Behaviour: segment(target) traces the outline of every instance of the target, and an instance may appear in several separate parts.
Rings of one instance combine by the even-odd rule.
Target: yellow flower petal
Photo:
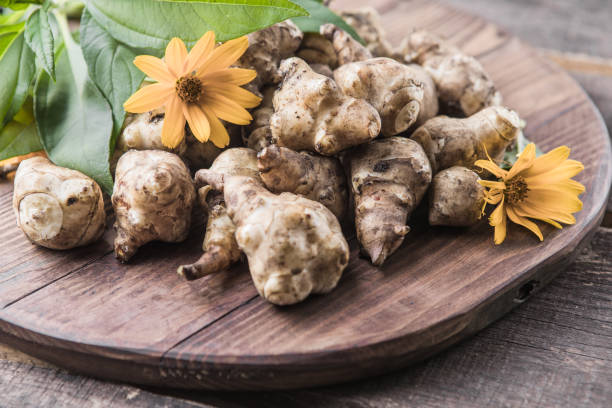
[[[233,40],[228,41],[220,46],[214,49],[210,56],[199,69],[198,72],[199,77],[203,77],[208,72],[221,70],[227,68],[241,57],[247,49],[249,44],[247,36],[243,36]]]
[[[492,174],[499,178],[503,178],[507,175],[507,171],[506,171],[502,169],[493,162],[489,160],[477,160],[474,165],[482,168],[488,171]]]
[[[585,188],[582,184],[570,179],[560,182],[552,184],[535,184],[537,185],[530,184],[528,188],[532,191],[538,191],[543,190],[547,191],[563,193],[572,195],[577,196],[585,192]]]
[[[504,199],[502,198],[501,202],[491,214],[490,218],[489,216],[489,221],[491,226],[495,226],[499,225],[503,222],[503,218],[505,218],[504,205]]]
[[[212,72],[210,71],[198,77],[202,80],[204,85],[213,84],[218,82],[231,84],[240,86],[248,83],[255,79],[257,75],[256,71],[251,69],[237,68],[230,68]]]
[[[535,176],[553,170],[564,162],[569,157],[570,149],[566,146],[560,146],[534,160],[533,165],[522,174],[526,178]]]
[[[215,95],[219,95],[228,98],[244,108],[253,108],[257,106],[261,103],[261,98],[246,90],[240,87],[235,85],[219,83],[219,84],[210,85],[205,88],[205,92]]]
[[[558,223],[557,222],[547,218],[535,218],[541,221],[545,222],[553,226],[558,229],[562,229],[564,227]]]
[[[127,112],[136,113],[142,113],[150,111],[163,105],[174,93],[174,89],[169,83],[158,83],[143,87],[130,97],[124,104],[124,108]]]
[[[530,190],[527,195],[527,196],[522,202],[525,206],[542,207],[570,213],[574,213],[579,211],[582,209],[583,205],[580,199],[575,195],[556,191],[544,190]]]
[[[184,43],[181,39],[174,37],[169,43],[166,49],[165,56],[165,62],[168,67],[169,71],[177,78],[184,76],[186,72],[183,70],[188,53],[187,49]]]
[[[525,148],[520,154],[518,159],[509,171],[505,179],[510,180],[521,172],[529,168],[533,163],[535,159],[535,144],[529,143]]]
[[[478,179],[478,183],[484,187],[496,189],[500,190],[504,190],[506,187],[504,182],[500,181],[479,180]]]
[[[521,204],[516,205],[512,207],[518,215],[531,218],[538,219],[548,219],[553,220],[567,224],[574,224],[576,221],[574,217],[570,214],[556,210],[544,208],[539,208],[527,207]]]
[[[171,74],[166,65],[162,60],[156,57],[147,55],[137,56],[134,60],[134,65],[137,67],[148,76],[155,80],[159,82],[165,82],[174,83],[177,78]]]
[[[208,108],[218,117],[228,122],[240,125],[248,125],[252,120],[251,114],[235,102],[221,95],[215,94],[204,94],[203,100],[201,104],[206,106]]]
[[[166,105],[164,122],[162,130],[162,142],[166,147],[175,148],[179,145],[184,138],[185,116],[184,118],[181,99],[176,95],[174,95],[168,104]]]
[[[209,108],[205,106],[201,106],[201,108],[205,114],[208,119],[211,128],[210,141],[212,141],[214,145],[220,148],[224,148],[229,144],[230,140],[229,135],[225,127],[217,118],[213,112]]]
[[[515,212],[511,207],[507,207],[506,210],[507,214],[511,221],[524,227],[528,229],[536,235],[543,242],[543,236],[538,226],[534,223],[525,218],[518,215]]]
[[[507,233],[507,219],[505,213],[504,213],[500,224],[496,225],[494,229],[494,242],[496,245],[500,245],[505,240]]]
[[[524,180],[530,185],[535,185],[541,183],[556,183],[573,177],[580,173],[584,168],[583,164],[574,160],[567,160],[550,171],[527,178]]]
[[[184,72],[189,74],[195,71],[197,72],[198,68],[204,63],[214,48],[215,42],[215,35],[214,31],[208,31],[195,45],[191,50],[188,55],[185,61]]]
[[[195,104],[189,104],[183,106],[183,112],[191,130],[196,138],[203,143],[207,142],[210,136],[211,130],[209,122],[207,118],[199,106]]]

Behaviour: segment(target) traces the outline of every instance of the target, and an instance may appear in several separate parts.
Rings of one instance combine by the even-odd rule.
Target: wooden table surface
[[[612,398],[612,206],[608,205],[606,218],[594,237],[574,263],[548,286],[513,311],[472,338],[416,366],[377,378],[338,386],[297,391],[254,393],[189,392],[163,389],[148,389],[94,380],[70,373],[0,345],[0,407],[147,407],[338,406],[342,407],[457,406],[606,406]],[[565,67],[587,90],[601,110],[608,127],[612,129],[612,27],[609,23],[612,9],[607,0],[540,0],[524,1],[502,0],[444,0],[449,4],[485,17],[542,50],[543,54]],[[368,3],[388,3],[394,0],[376,0]]]

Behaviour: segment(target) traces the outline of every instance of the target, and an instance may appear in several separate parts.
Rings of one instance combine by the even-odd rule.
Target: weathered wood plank
[[[302,407],[341,407],[352,408],[409,406],[432,407],[461,406],[526,406],[605,407],[612,398],[612,237],[612,229],[600,228],[591,242],[581,253],[572,265],[549,285],[505,317],[459,345],[419,365],[378,378],[339,386],[286,392],[242,393],[211,393],[177,392],[173,394],[224,407],[254,406],[261,407],[289,406]]]
[[[350,407],[411,406],[434,407],[455,405],[468,406],[605,406],[612,396],[612,374],[609,367],[612,356],[612,253],[608,250],[612,245],[612,230],[600,228],[597,234],[572,265],[546,288],[501,320],[450,350],[417,366],[371,380],[339,386],[289,392],[235,393],[191,392],[163,390],[153,391],[223,407],[269,407],[284,406],[307,407]],[[42,370],[15,363],[15,357],[9,357],[13,364],[0,363],[0,379],[13,378],[9,388],[8,380],[0,380],[0,392],[12,398],[18,393],[20,406],[44,406],[37,387],[42,386],[56,393],[70,393],[72,399],[63,399],[64,406],[77,406],[91,396],[101,396],[106,404],[114,395],[113,404],[121,404],[130,395],[139,397],[128,401],[136,406],[183,406],[183,401],[170,400],[131,388],[90,380],[60,371]],[[74,390],[84,385],[87,391]],[[15,383],[21,384],[14,390]]]
[[[71,407],[75,408],[88,407],[120,408],[127,407],[143,408],[164,407],[189,408],[204,407],[210,406],[201,403],[165,396],[159,395],[130,386],[99,382],[95,380],[73,375],[61,370],[39,367],[0,359],[0,406],[5,407],[33,408],[46,407]]]

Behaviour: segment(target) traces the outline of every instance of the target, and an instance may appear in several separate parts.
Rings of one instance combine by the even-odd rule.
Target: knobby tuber
[[[383,138],[357,147],[346,154],[346,160],[349,171],[352,195],[354,200],[356,230],[358,239],[364,251],[371,259],[373,264],[379,266],[400,246],[410,229],[406,224],[410,215],[420,202],[431,181],[432,173],[428,159],[420,145],[412,140],[400,137]]]
[[[265,189],[261,182],[253,177],[233,176],[225,177],[210,171],[202,174],[214,188],[224,191],[224,197],[229,214],[237,228],[235,236],[240,249],[247,255],[251,275],[259,294],[270,302],[279,305],[294,304],[304,299],[311,293],[327,293],[335,287],[349,260],[349,249],[337,219],[326,207],[319,203],[291,193],[274,194]]]
[[[331,157],[327,157],[305,152],[296,152],[288,148],[272,145],[261,151],[258,155],[258,165],[262,180],[267,188],[274,193],[291,192],[302,196],[325,205],[342,222],[347,206],[347,192],[346,179],[343,168],[338,159]]]
[[[422,66],[432,77],[436,85],[440,100],[445,110],[453,113],[457,112],[465,116],[470,116],[486,107],[501,104],[501,95],[496,89],[494,84],[481,65],[474,57],[466,55],[460,50],[434,34],[424,31],[415,31],[404,40],[401,53],[407,62],[415,62]]]
[[[348,63],[367,60],[372,58],[372,54],[369,50],[354,39],[345,31],[332,24],[325,24],[320,27],[320,34],[332,43],[332,45],[337,56],[337,64],[341,66]]]
[[[338,57],[332,42],[319,33],[305,33],[300,48],[296,53],[296,56],[308,63],[312,65],[324,65],[330,67],[333,71],[338,65]]]
[[[129,150],[163,150],[177,154],[193,168],[200,168],[209,167],[213,161],[223,150],[212,143],[202,143],[197,140],[187,125],[185,129],[186,137],[176,148],[172,149],[165,147],[160,139],[165,115],[163,109],[157,109],[152,111],[140,114],[128,115],[124,128],[118,137],[114,160],[115,164],[119,157]],[[241,135],[241,129],[236,125],[224,123],[230,136],[230,146],[239,143]]]
[[[259,107],[252,112],[253,121],[244,130],[243,144],[248,147],[258,152],[272,143],[272,136],[270,126],[270,119],[274,112],[273,103],[272,103],[275,90],[275,87],[267,87],[262,90],[263,99]]]
[[[180,266],[177,272],[189,280],[194,280],[214,273],[223,271],[240,260],[242,253],[235,239],[236,226],[228,214],[222,191],[216,190],[212,186],[207,184],[206,180],[221,177],[213,184],[218,188],[224,177],[238,176],[249,177],[259,180],[256,151],[246,148],[233,148],[225,151],[217,157],[210,169],[199,170],[196,174],[196,186],[200,187],[198,193],[200,204],[205,210],[208,218],[203,246],[204,254],[194,264]]]
[[[196,194],[189,171],[183,162],[177,155],[159,150],[130,150],[119,159],[115,176],[115,186],[112,198],[112,202],[116,217],[115,228],[117,235],[115,241],[115,255],[121,262],[127,262],[141,246],[151,241],[180,242],[186,239],[190,228],[191,214]]]
[[[481,179],[474,171],[460,166],[455,166],[441,171],[433,178],[429,192],[429,225],[464,227],[474,225],[480,220],[482,208],[484,201],[484,188],[477,182]]]
[[[364,99],[379,111],[382,123],[382,129],[381,133],[385,136],[393,136],[405,131],[415,124],[423,123],[437,114],[438,108],[436,89],[429,75],[416,65],[407,66],[389,58],[375,58],[364,61],[347,64],[340,67],[334,71],[334,79],[344,94],[356,98]]]
[[[77,171],[57,166],[44,157],[34,157],[21,162],[16,173],[14,184],[13,207],[18,225],[32,243],[48,248],[62,250],[88,245],[101,237],[105,228],[106,213],[105,212],[102,191],[94,180]]]
[[[280,61],[293,55],[300,45],[303,38],[303,34],[297,26],[289,20],[268,27],[252,33],[248,35],[249,42],[249,46],[238,62],[239,66],[256,70],[257,76],[254,81],[258,88],[268,84],[275,84],[280,82],[281,78],[277,72]]]
[[[430,161],[434,174],[441,170],[457,165],[471,168],[477,159],[487,159],[487,153],[492,159],[497,161],[501,160],[507,147],[515,141],[521,129],[521,121],[516,112],[502,107],[494,106],[485,109],[468,118],[461,119],[444,116],[440,116],[429,120],[412,134],[411,138],[421,144]]]
[[[271,133],[274,143],[295,150],[304,150],[315,151],[324,155],[333,155],[350,147],[364,143],[375,138],[380,132],[381,123],[379,113],[365,100],[353,98],[343,94],[337,85],[332,79],[316,73],[300,58],[290,58],[282,62],[280,68],[283,78],[280,88],[276,92],[273,99],[274,113],[270,120]]]
[[[348,24],[354,28],[357,33],[366,43],[368,48],[374,57],[390,57],[394,54],[391,45],[387,42],[385,34],[380,21],[380,16],[376,10],[371,7],[365,7],[360,9],[351,11],[342,11],[340,14]]]

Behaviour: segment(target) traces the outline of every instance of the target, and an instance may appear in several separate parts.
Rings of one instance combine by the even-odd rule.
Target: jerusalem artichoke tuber
[[[195,264],[180,266],[177,272],[189,280],[194,280],[216,272],[225,270],[240,260],[242,252],[238,246],[234,236],[236,228],[228,214],[222,191],[215,190],[209,185],[203,185],[198,191],[200,205],[206,210],[208,218],[205,237],[203,244],[204,253]],[[237,176],[252,177],[259,181],[256,152],[252,149],[242,148],[232,148],[224,151],[214,162],[210,169],[200,170],[196,175],[196,186],[207,184],[203,180],[210,175],[223,177]]]
[[[348,24],[354,28],[359,36],[364,40],[373,56],[378,57],[392,57],[393,53],[391,45],[387,41],[380,20],[380,16],[374,8],[370,7],[364,7],[360,9],[351,11],[342,11],[340,14]]]
[[[31,242],[47,248],[63,250],[90,244],[100,238],[104,232],[106,216],[102,192],[94,180],[77,171],[57,166],[44,157],[35,157],[22,161],[17,171],[14,182],[13,207],[18,225]]]
[[[348,63],[367,60],[372,58],[372,54],[369,50],[354,39],[345,31],[332,24],[325,24],[320,27],[320,34],[331,42],[335,52],[336,52],[338,65],[341,66]]]
[[[304,299],[311,293],[327,293],[335,287],[349,260],[349,248],[336,218],[324,205],[290,193],[274,194],[266,190],[259,180],[252,177],[235,176],[224,177],[213,172],[202,173],[203,179],[208,179],[210,185],[223,190],[228,212],[237,227],[235,236],[239,246],[247,256],[250,270],[254,283],[260,295],[270,302],[279,305],[294,304]]]
[[[484,70],[481,64],[474,58],[465,54],[460,50],[434,34],[424,31],[415,31],[404,40],[401,53],[407,62],[415,62],[422,66],[432,77],[436,85],[441,103],[446,111],[450,113],[459,113],[465,116],[470,116],[486,107],[501,105],[501,96],[490,78]]]
[[[433,178],[429,193],[429,225],[462,227],[474,225],[480,220],[482,208],[484,201],[484,188],[477,182],[481,179],[475,172],[464,167],[456,166],[441,171]]]
[[[364,61],[347,64],[340,67],[334,71],[334,77],[338,85],[344,94],[356,98],[364,99],[379,111],[382,123],[382,135],[387,136],[393,136],[405,131],[415,124],[423,123],[437,114],[438,108],[437,96],[434,84],[429,75],[416,65],[407,66],[389,58],[375,58]]]
[[[274,113],[270,120],[271,134],[275,144],[293,149],[314,151],[326,155],[333,155],[347,148],[372,140],[379,134],[381,125],[379,113],[365,101],[344,95],[333,80],[322,75],[317,74],[300,58],[291,58],[281,62],[280,71],[283,75],[283,80],[273,99]]]
[[[380,139],[358,147],[348,152],[345,159],[349,169],[351,187],[355,210],[355,222],[357,237],[364,251],[371,259],[373,264],[379,266],[400,246],[410,229],[406,224],[410,215],[420,202],[431,181],[432,174],[430,164],[422,148],[414,141],[400,137],[391,137],[384,139]]]
[[[434,174],[441,170],[457,165],[471,168],[477,159],[487,159],[487,153],[494,160],[500,161],[505,150],[516,138],[521,129],[521,122],[516,112],[502,107],[488,107],[468,118],[460,119],[441,116],[431,119],[413,133],[411,138],[421,144],[430,161]]]
[[[346,178],[341,164],[337,158],[327,157],[305,152],[298,152],[282,147],[272,145],[262,150],[258,155],[258,165],[262,180],[268,189],[274,193],[289,192],[297,194],[322,204],[332,211],[340,221],[344,218],[347,206],[347,193]]]
[[[244,129],[243,138],[243,144],[248,147],[258,152],[272,143],[272,136],[270,126],[270,119],[274,112],[272,100],[274,95],[275,89],[274,87],[265,87],[262,92],[263,96],[261,104],[252,113],[253,121]]]
[[[305,33],[300,47],[296,54],[296,56],[311,65],[319,64],[329,66],[333,71],[338,65],[338,57],[335,49],[331,41],[326,38],[322,35],[317,33]]]
[[[258,88],[270,84],[275,84],[280,82],[281,78],[277,72],[280,61],[293,55],[302,42],[303,34],[297,26],[290,19],[261,30],[248,34],[249,46],[238,62],[239,66],[255,70],[257,73],[257,77],[254,81]]]
[[[171,153],[158,150],[130,150],[121,157],[117,165],[114,192],[112,196],[112,202],[116,217],[115,227],[117,234],[115,241],[115,255],[120,260],[125,263],[135,254],[139,247],[151,241],[158,240],[166,242],[180,242],[186,239],[190,226],[192,209],[196,194],[188,169],[179,157]]]
[[[157,109],[152,111],[140,114],[128,115],[124,128],[118,137],[114,160],[115,165],[119,157],[130,149],[139,150],[162,150],[177,154],[195,169],[209,167],[213,161],[223,150],[212,143],[202,143],[197,140],[186,124],[185,131],[185,138],[175,149],[170,149],[163,145],[161,138],[161,133],[165,117],[164,109]],[[224,124],[230,136],[230,146],[238,144],[241,137],[241,129],[236,125],[225,123]]]

